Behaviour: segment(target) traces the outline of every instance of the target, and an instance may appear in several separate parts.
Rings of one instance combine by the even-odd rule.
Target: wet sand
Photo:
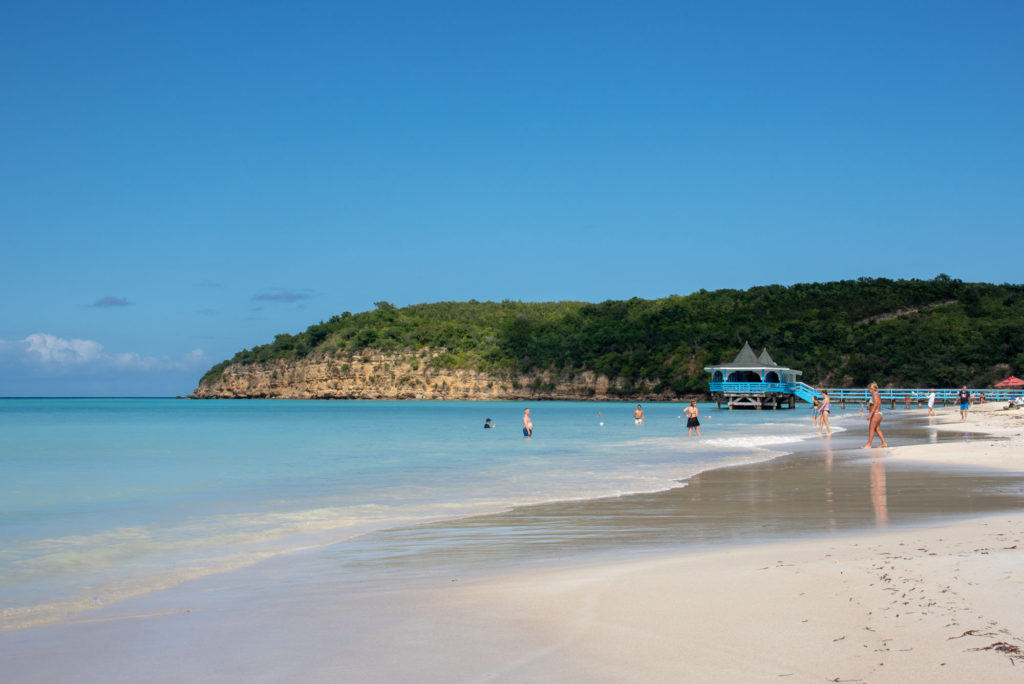
[[[855,429],[834,434],[833,438],[793,443],[796,453],[765,462],[713,470],[685,480],[685,487],[657,493],[522,507],[507,512],[377,532],[328,551],[339,567],[383,573],[486,573],[496,566],[554,563],[569,559],[645,554],[829,534],[949,520],[1024,507],[1024,472],[952,466],[922,468],[911,458],[895,458],[896,449],[860,450],[866,432]],[[940,432],[931,431],[923,412],[909,412],[889,421],[887,434],[890,444],[926,455],[936,447],[956,453],[994,442],[981,438],[977,428],[952,425]],[[1006,437],[996,438],[1008,446]]]
[[[7,682],[270,681],[338,682],[561,681],[565,682],[688,681],[1024,681],[1024,661],[1014,661],[1013,648],[1024,648],[1024,448],[1024,411],[996,414],[992,407],[974,414],[967,430],[941,414],[949,429],[930,439],[899,430],[891,417],[885,428],[893,449],[860,451],[863,435],[843,432],[806,450],[771,462],[704,473],[677,490],[650,495],[522,508],[506,513],[385,532],[331,548],[282,558],[234,573],[216,576],[91,613],[76,622],[0,634],[0,655]],[[913,422],[927,422],[922,412],[907,412]]]

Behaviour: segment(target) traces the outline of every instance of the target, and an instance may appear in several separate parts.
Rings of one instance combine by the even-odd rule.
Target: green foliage
[[[804,371],[804,379],[815,384],[863,386],[871,381],[899,386],[987,385],[1009,365],[1011,372],[1024,373],[1024,285],[964,283],[942,274],[932,280],[862,279],[827,283],[755,287],[745,291],[727,289],[652,300],[526,303],[520,302],[441,302],[398,308],[387,302],[377,302],[373,311],[335,316],[296,335],[281,334],[271,343],[237,353],[230,363],[248,364],[304,357],[312,353],[357,354],[369,349],[416,352],[425,348],[443,352],[427,364],[446,369],[472,368],[505,377],[547,371],[553,378],[570,378],[587,370],[616,380],[610,392],[624,396],[644,391],[678,395],[706,392],[708,378],[702,366],[731,360],[746,339],[757,348],[766,347],[778,363]],[[219,379],[228,361],[211,368],[200,383]]]
[[[204,374],[200,380],[200,385],[210,384],[218,381],[222,379],[224,370],[233,362],[229,360],[225,360],[215,365]]]

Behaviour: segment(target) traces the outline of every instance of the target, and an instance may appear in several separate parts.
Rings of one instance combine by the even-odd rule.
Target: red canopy
[[[1010,377],[994,385],[994,387],[999,388],[1024,387],[1024,381],[1014,376],[1010,376]]]

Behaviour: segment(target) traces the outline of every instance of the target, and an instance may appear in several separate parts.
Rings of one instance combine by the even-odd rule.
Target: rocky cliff
[[[366,350],[355,354],[313,355],[303,358],[252,364],[230,364],[224,370],[220,378],[200,385],[190,396],[194,398],[363,399],[407,399],[492,400],[545,399],[558,400],[656,400],[667,398],[647,392],[625,394],[616,389],[620,382],[587,371],[570,378],[556,378],[548,373],[502,377],[481,373],[471,368],[443,368],[434,363],[445,352],[424,349],[417,352],[396,353]]]

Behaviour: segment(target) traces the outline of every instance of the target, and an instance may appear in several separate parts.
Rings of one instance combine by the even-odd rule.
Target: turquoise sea
[[[274,555],[332,544],[373,530],[503,510],[522,504],[619,496],[678,487],[681,479],[712,468],[766,460],[790,450],[795,442],[815,438],[808,410],[728,412],[701,404],[703,437],[687,438],[681,403],[646,404],[647,424],[634,425],[632,403],[195,401],[163,399],[3,399],[0,408],[0,626],[15,627],[62,619],[84,609],[176,585],[184,580],[250,564]],[[532,439],[523,439],[520,415],[529,405],[536,429]],[[484,419],[491,418],[496,428],[483,430]]]

